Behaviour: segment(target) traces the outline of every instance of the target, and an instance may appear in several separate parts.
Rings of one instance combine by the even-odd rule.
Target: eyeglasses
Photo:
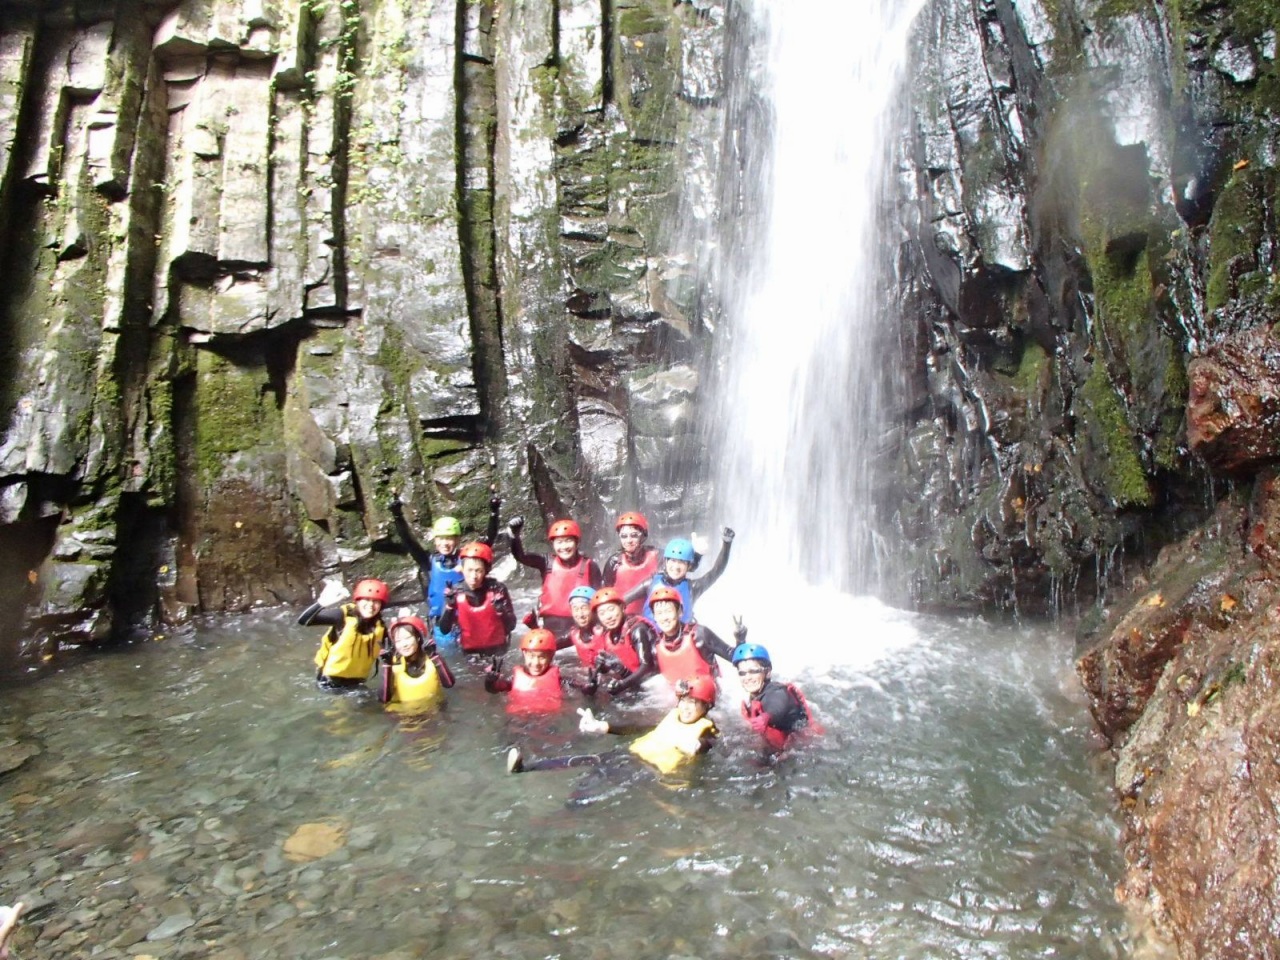
[[[761,676],[768,672],[764,669],[758,668],[749,668],[747,669],[739,669],[737,672],[740,677],[753,676]]]

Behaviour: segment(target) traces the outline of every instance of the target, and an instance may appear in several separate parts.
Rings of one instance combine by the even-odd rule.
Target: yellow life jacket
[[[713,721],[705,715],[692,723],[682,723],[676,710],[672,710],[653,730],[633,742],[629,748],[633,754],[654,766],[664,774],[670,773],[696,756],[701,751],[703,738],[708,734],[714,738],[719,733]]]
[[[344,619],[340,629],[334,626],[327,630],[315,659],[316,665],[324,676],[345,679],[367,680],[372,673],[386,632],[385,627],[380,617],[375,619],[372,628],[362,634],[359,630],[360,623],[354,603],[342,605]]]
[[[429,659],[426,660],[422,674],[416,677],[410,675],[402,658],[397,657],[391,668],[392,678],[390,703],[420,704],[438,697],[442,689],[435,664]]]

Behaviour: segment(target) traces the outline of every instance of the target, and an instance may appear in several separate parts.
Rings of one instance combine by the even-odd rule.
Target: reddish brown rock
[[[1245,331],[1211,348],[1188,364],[1189,390],[1187,409],[1187,435],[1190,448],[1217,470],[1228,473],[1250,472],[1280,458],[1280,338],[1273,335],[1267,326]]]

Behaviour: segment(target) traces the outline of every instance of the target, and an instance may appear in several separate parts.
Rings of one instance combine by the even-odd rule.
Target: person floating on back
[[[795,685],[771,680],[772,664],[769,653],[762,645],[745,642],[745,632],[740,627],[738,633],[744,640],[733,652],[732,659],[747,698],[742,705],[742,713],[749,726],[763,737],[766,744],[773,751],[782,750],[797,734],[821,734],[821,728],[816,722],[806,699]]]
[[[493,563],[493,549],[482,542],[467,543],[458,551],[463,582],[457,587],[446,587],[444,607],[438,623],[439,630],[447,635],[457,635],[459,646],[467,654],[492,655],[504,652],[516,623],[515,611],[507,587],[487,574]]]
[[[422,588],[427,619],[435,626],[443,612],[446,588],[459,584],[462,580],[458,547],[463,532],[460,522],[452,516],[437,517],[429,532],[433,540],[433,550],[427,550],[417,538],[405,517],[402,502],[397,495],[391,500],[389,507],[399,539],[417,565],[417,575]],[[491,545],[496,539],[499,523],[500,499],[495,495],[489,499],[490,513],[486,535],[479,541]],[[436,642],[444,642],[450,638],[447,631],[440,631],[435,637]]]
[[[653,728],[626,726],[594,716],[590,708],[578,710],[581,717],[579,728],[584,733],[629,735],[648,730],[628,746],[629,753],[664,774],[673,773],[712,748],[718,737],[718,729],[708,713],[716,701],[716,685],[710,678],[702,677],[682,682],[677,688],[678,704]],[[616,754],[587,754],[526,760],[520,747],[511,747],[507,756],[507,768],[509,773],[603,765]]]
[[[621,549],[606,560],[602,570],[603,586],[615,588],[624,596],[641,584],[648,585],[658,573],[663,551],[647,543],[649,528],[647,519],[640,512],[625,512],[618,517],[615,527],[619,537]],[[626,606],[626,613],[633,616],[641,613],[644,607],[643,595],[633,598]]]
[[[526,619],[526,625],[545,627],[558,636],[564,636],[573,625],[569,596],[579,586],[601,587],[601,573],[595,561],[579,553],[581,530],[578,524],[570,519],[557,520],[550,525],[547,533],[553,552],[549,555],[525,553],[521,537],[524,524],[523,517],[513,517],[509,524],[513,557],[520,563],[538,571],[542,578],[542,588],[536,609]]]
[[[357,582],[350,594],[343,585],[335,581],[328,582],[315,602],[302,612],[297,621],[300,625],[322,624],[328,627],[315,658],[317,683],[324,689],[341,690],[363,685],[374,672],[387,635],[380,613],[390,593],[387,586],[382,580],[367,578]],[[352,602],[342,603],[349,595]]]
[[[731,662],[734,649],[709,628],[700,624],[683,622],[681,617],[682,595],[672,587],[660,586],[649,596],[658,635],[654,647],[654,659],[658,671],[673,684],[682,679],[698,676],[713,678],[719,673],[716,656]]]
[[[692,542],[683,538],[677,538],[668,542],[663,552],[662,570],[654,575],[648,582],[636,585],[624,595],[628,604],[639,598],[647,598],[643,610],[643,615],[652,621],[651,597],[654,590],[664,587],[676,590],[681,594],[682,606],[681,620],[687,623],[694,619],[693,607],[696,599],[718,580],[727,565],[735,534],[732,529],[725,527],[722,532],[722,549],[711,570],[695,580],[689,579],[687,575],[696,565],[700,558]]]
[[[430,637],[430,627],[421,617],[405,616],[394,621],[388,629],[391,647],[382,654],[382,669],[381,702],[415,707],[428,705],[437,700],[443,690],[454,686],[454,677]]]
[[[507,712],[526,714],[554,713],[559,711],[563,702],[563,682],[559,668],[552,663],[557,643],[555,636],[548,630],[536,627],[523,635],[520,645],[524,664],[515,666],[509,678],[501,676],[498,658],[486,668],[484,681],[486,690],[491,693],[507,693]]]

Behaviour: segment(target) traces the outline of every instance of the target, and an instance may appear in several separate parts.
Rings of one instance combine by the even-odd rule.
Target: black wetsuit
[[[450,555],[439,554],[427,549],[417,538],[403,515],[403,509],[399,501],[393,501],[390,509],[399,539],[417,566],[417,576],[422,589],[423,601],[429,603],[425,615],[429,617],[438,618],[441,611],[430,611],[429,604],[433,559],[438,558],[442,566],[452,569],[460,562],[457,553]],[[496,541],[499,524],[500,499],[494,496],[490,501],[490,514],[485,536],[477,539],[481,542],[491,545]]]
[[[639,617],[628,618],[614,631],[605,630],[606,638],[604,647],[597,658],[595,674],[610,677],[603,681],[604,688],[612,694],[616,695],[636,688],[657,671],[654,655],[654,646],[657,640],[657,632],[649,622]],[[628,638],[636,650],[640,663],[636,670],[628,670],[609,649],[622,644]]]
[[[768,726],[788,735],[809,726],[808,714],[803,705],[793,694],[787,685],[770,679],[758,694],[751,696],[744,708],[748,712],[754,712],[751,705],[758,704],[760,712],[767,716]]]
[[[685,577],[685,581],[689,584],[691,599],[695,601],[718,580],[726,568],[732,548],[733,538],[722,539],[722,548],[712,568],[705,574],[697,578]],[[669,578],[660,564],[658,576],[632,588],[623,598],[628,603],[638,599],[645,599],[658,586],[677,587],[677,583]],[[691,617],[693,611],[687,611]]]
[[[537,571],[544,582],[556,559],[555,554],[535,554],[526,552],[523,546],[521,534],[513,531],[511,535],[511,544],[512,556],[521,564]],[[541,625],[558,637],[567,633],[569,629],[575,625],[571,616],[541,615]],[[599,589],[602,585],[602,575],[598,565],[591,558],[586,558],[588,565],[588,585],[594,589]],[[532,615],[537,616],[539,611],[536,607]],[[584,557],[579,553],[579,559]]]
[[[494,611],[498,614],[504,631],[504,639],[502,643],[481,649],[474,648],[465,650],[469,654],[493,655],[503,653],[507,646],[507,639],[516,626],[516,616],[509,592],[505,584],[487,576],[477,591],[470,591],[464,583],[454,590],[454,603],[446,603],[436,626],[443,634],[451,634],[458,622],[457,604],[461,598],[474,607],[483,605],[487,596],[491,594]]]

